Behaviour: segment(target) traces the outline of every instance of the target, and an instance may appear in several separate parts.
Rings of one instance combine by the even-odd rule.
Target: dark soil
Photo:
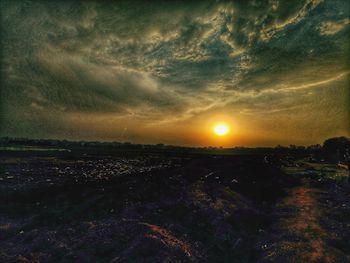
[[[0,191],[0,262],[346,262],[349,258],[350,201],[348,184],[331,180],[319,185],[319,179],[307,178],[303,175],[285,173],[279,164],[266,162],[265,156],[173,155],[119,154],[115,156],[60,154],[49,153],[36,156],[29,153],[23,154],[4,154],[1,160]]]

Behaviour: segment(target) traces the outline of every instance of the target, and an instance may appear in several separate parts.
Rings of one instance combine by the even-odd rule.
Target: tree
[[[350,139],[345,137],[337,137],[335,138],[327,139],[323,144],[322,150],[322,154],[325,159],[326,160],[332,162],[344,162],[347,157],[346,155],[350,150]]]

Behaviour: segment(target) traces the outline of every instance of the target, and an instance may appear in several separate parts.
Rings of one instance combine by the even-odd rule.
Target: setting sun
[[[218,124],[214,126],[214,130],[213,128],[215,134],[219,136],[223,136],[229,133],[229,129],[228,125],[224,124],[220,123],[222,124]]]

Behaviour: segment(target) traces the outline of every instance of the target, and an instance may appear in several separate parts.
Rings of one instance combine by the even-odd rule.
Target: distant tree
[[[310,151],[317,151],[321,149],[323,147],[319,144],[314,144],[316,145],[311,145],[307,147],[307,150]]]
[[[304,146],[297,146],[297,150],[301,152],[305,151],[306,149],[306,147]]]
[[[332,162],[344,162],[347,157],[347,154],[350,150],[350,139],[345,137],[335,137],[337,138],[332,138],[328,139],[323,143],[322,150],[322,156],[323,156],[325,160]]]

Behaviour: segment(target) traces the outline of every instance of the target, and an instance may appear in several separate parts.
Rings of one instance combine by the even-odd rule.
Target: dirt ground
[[[344,168],[328,164],[308,163],[302,160],[289,158],[286,162],[281,156],[278,163],[266,162],[265,156],[167,155],[91,156],[54,156],[51,152],[49,156],[6,156],[1,159],[0,194],[0,262],[23,262],[27,263],[50,262],[303,262],[350,262],[350,184],[344,179],[348,173]]]
[[[350,233],[349,229],[350,225],[349,217],[350,213],[350,196],[349,185],[346,181],[347,171],[333,165],[327,167],[333,167],[333,172],[326,177],[321,164],[306,164],[307,168],[314,167],[319,167],[305,177],[305,167],[294,171],[294,175],[301,176],[300,185],[288,190],[288,195],[276,204],[274,211],[276,221],[271,228],[266,238],[269,244],[265,246],[265,250],[263,254],[262,262],[323,262],[327,263],[336,262],[350,262],[349,245],[349,241]]]

